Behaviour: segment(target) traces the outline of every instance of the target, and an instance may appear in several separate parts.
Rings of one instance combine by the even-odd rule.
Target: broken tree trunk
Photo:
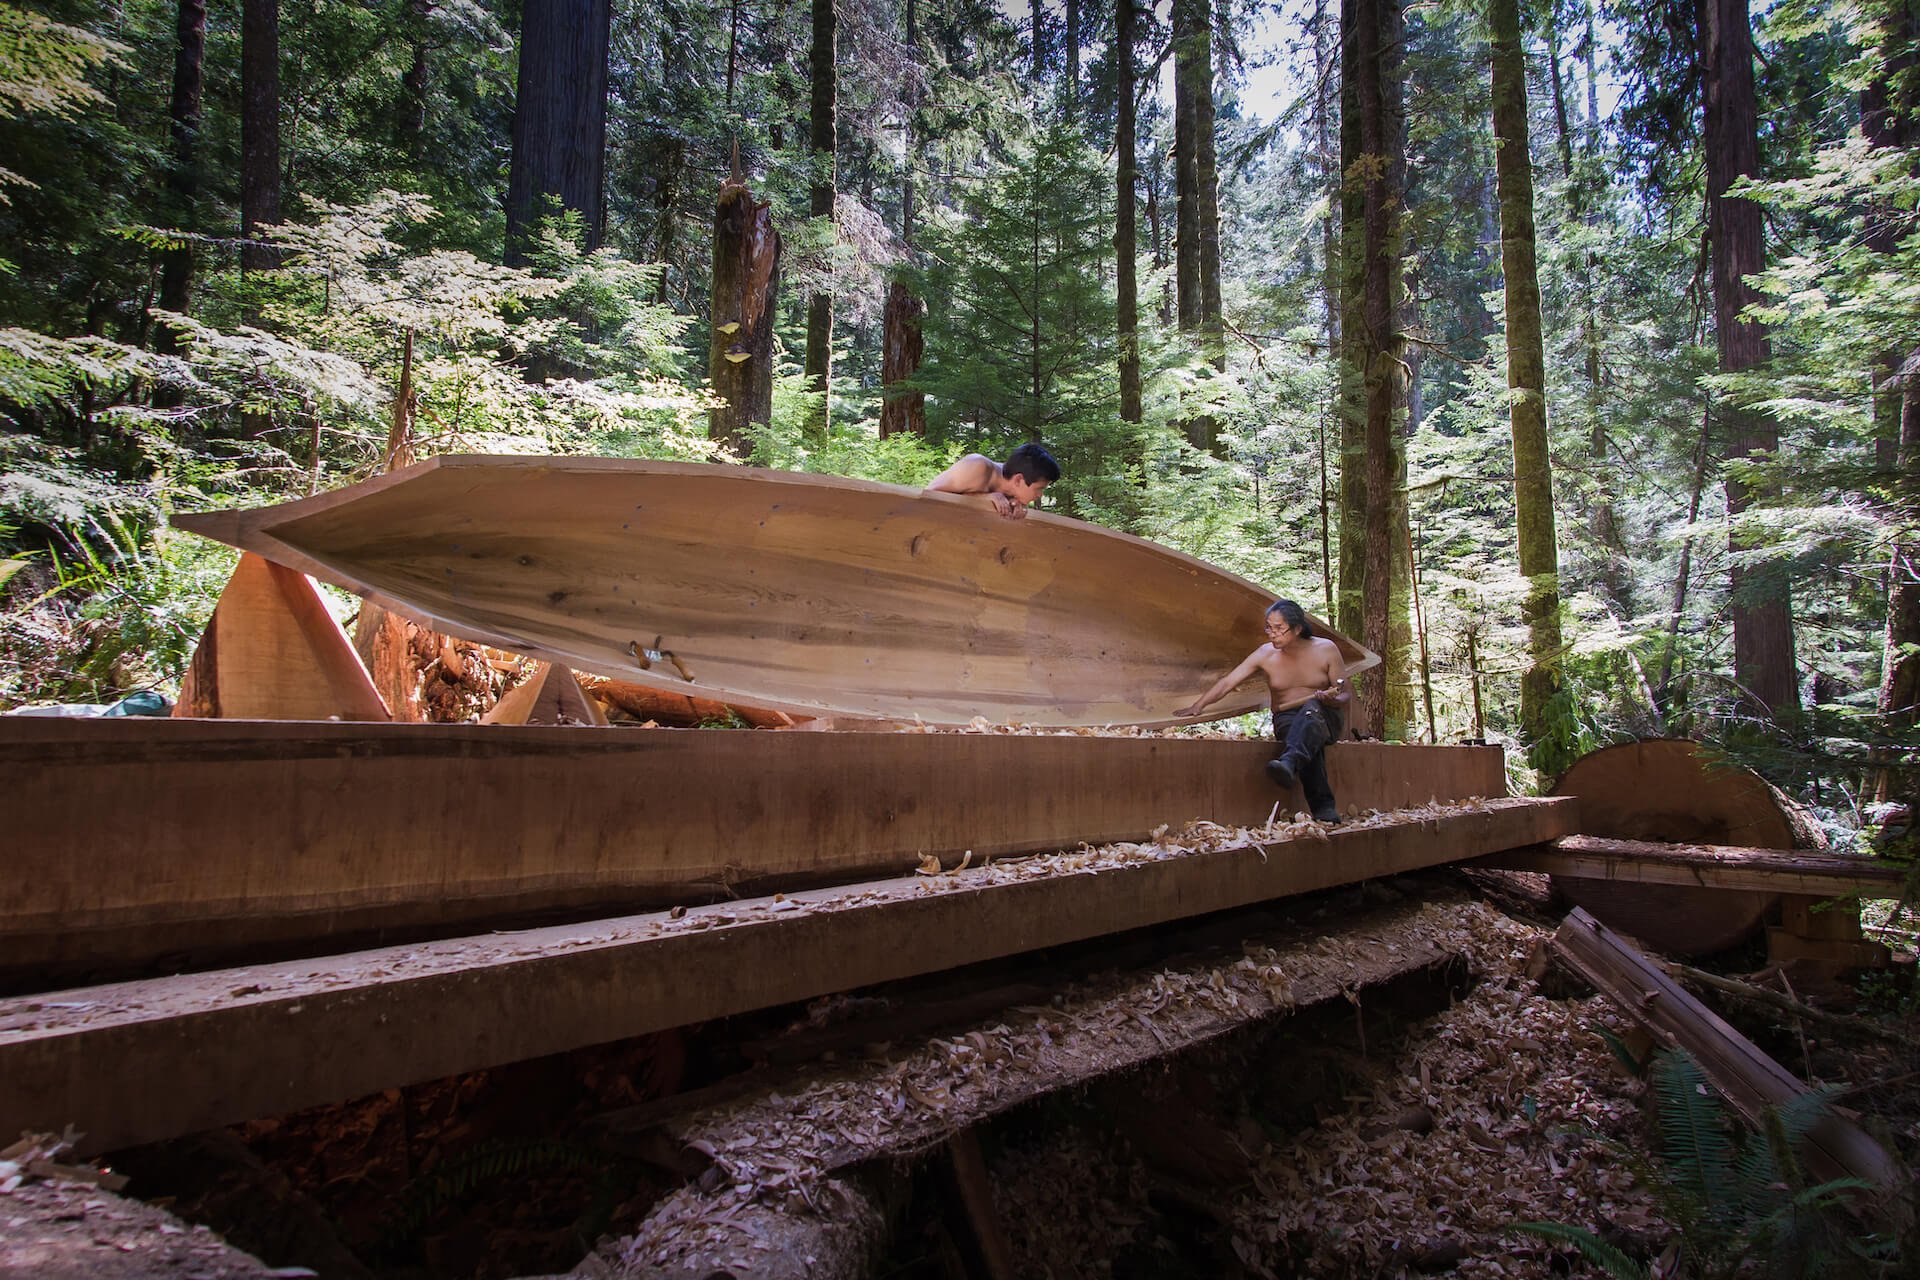
[[[710,411],[709,437],[744,458],[752,451],[747,428],[771,422],[773,355],[773,299],[778,287],[782,243],[768,203],[759,202],[738,172],[720,189],[715,220],[711,310],[713,324],[708,373],[715,393],[722,402]]]
[[[1638,950],[1577,907],[1553,937],[1552,954],[1593,985],[1667,1047],[1689,1053],[1711,1084],[1750,1125],[1762,1127],[1766,1111],[1807,1092],[1804,1084],[1702,1004]],[[1889,1154],[1861,1129],[1831,1111],[1818,1120],[1807,1135],[1802,1154],[1818,1178],[1854,1177],[1891,1191],[1906,1185]]]
[[[1770,849],[1818,848],[1817,830],[1783,797],[1753,773],[1686,740],[1652,740],[1605,748],[1581,758],[1557,781],[1550,794],[1581,798],[1581,833],[1591,836]],[[1676,956],[1708,954],[1754,936],[1778,894],[1673,885],[1652,886],[1596,878],[1556,875],[1553,884],[1566,898],[1609,925],[1657,951]]]

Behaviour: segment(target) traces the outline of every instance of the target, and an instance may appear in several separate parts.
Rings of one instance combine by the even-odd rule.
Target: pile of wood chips
[[[864,1061],[823,1067],[776,1093],[725,1104],[691,1119],[678,1133],[715,1161],[707,1176],[659,1206],[636,1235],[602,1250],[594,1274],[642,1275],[766,1246],[766,1213],[831,1220],[846,1215],[847,1190],[831,1175],[863,1160],[928,1151],[954,1132],[1035,1096],[1172,1053],[1259,1018],[1347,991],[1385,954],[1466,955],[1480,981],[1472,995],[1423,1026],[1353,1107],[1282,1144],[1255,1143],[1252,1185],[1230,1204],[1234,1250],[1256,1275],[1287,1268],[1311,1274],[1396,1273],[1395,1261],[1458,1250],[1460,1276],[1543,1275],[1553,1247],[1511,1230],[1518,1221],[1552,1221],[1655,1237],[1663,1233],[1652,1198],[1636,1187],[1616,1143],[1637,1143],[1640,1086],[1616,1063],[1593,1023],[1616,1020],[1602,1000],[1558,1002],[1539,995],[1524,970],[1539,933],[1477,902],[1411,904],[1391,926],[1337,934],[1280,950],[1250,944],[1238,961],[1125,976],[1072,988],[1049,1007],[1020,1007],[972,1030],[906,1046],[870,1045]],[[1087,1152],[1048,1150],[993,1172],[1010,1238],[1031,1240],[1047,1256],[1026,1259],[1036,1274],[1100,1274],[1116,1242],[1138,1225],[1142,1196],[1124,1192],[1127,1170],[1062,1176],[1062,1169],[1095,1170]],[[926,888],[973,878],[1094,871],[1115,861],[1175,856],[1214,844],[1325,837],[1314,823],[1245,831],[1201,824],[1176,839],[1068,853],[923,878]],[[1396,1128],[1392,1119],[1419,1110],[1431,1127]],[[1017,1230],[1028,1217],[1047,1229]]]
[[[1529,952],[1546,935],[1478,903],[1425,916],[1432,941],[1468,953],[1481,981],[1468,997],[1416,1030],[1390,1072],[1351,1108],[1263,1154],[1255,1187],[1234,1209],[1239,1234],[1268,1256],[1282,1256],[1303,1274],[1397,1273],[1396,1260],[1431,1255],[1451,1242],[1465,1253],[1452,1274],[1469,1278],[1543,1275],[1555,1247],[1512,1230],[1520,1222],[1563,1223],[1617,1236],[1661,1238],[1667,1231],[1651,1194],[1636,1184],[1623,1151],[1645,1147],[1640,1119],[1643,1084],[1626,1073],[1595,1028],[1626,1029],[1627,1020],[1603,998],[1559,1001],[1542,996],[1524,973]],[[1391,1126],[1391,1118],[1423,1110],[1433,1118],[1426,1133]]]

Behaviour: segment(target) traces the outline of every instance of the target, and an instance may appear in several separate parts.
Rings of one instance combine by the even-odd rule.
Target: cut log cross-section
[[[1626,840],[1659,841],[1783,850],[1817,845],[1817,836],[1785,799],[1749,770],[1706,753],[1697,742],[1682,740],[1652,740],[1605,748],[1581,758],[1557,781],[1550,794],[1580,797],[1582,834]],[[1553,884],[1565,897],[1615,929],[1662,953],[1680,956],[1708,954],[1755,936],[1778,897],[1776,893],[1654,884],[1557,874]]]
[[[178,717],[302,721],[388,721],[392,717],[340,626],[327,610],[312,581],[300,573],[250,553],[244,554],[223,592],[193,659],[174,713]]]

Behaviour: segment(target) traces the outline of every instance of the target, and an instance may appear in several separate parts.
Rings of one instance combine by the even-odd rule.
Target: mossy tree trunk
[[[1518,561],[1528,586],[1522,610],[1528,629],[1528,664],[1521,681],[1521,732],[1534,768],[1556,773],[1571,762],[1571,755],[1560,747],[1551,712],[1560,683],[1561,626],[1553,489],[1547,430],[1542,327],[1538,280],[1524,52],[1521,38],[1518,0],[1490,0],[1492,105],[1508,355],[1509,414],[1513,446]]]
[[[1136,208],[1137,156],[1134,53],[1137,21],[1137,0],[1115,0],[1116,39],[1114,52],[1116,69],[1116,289],[1118,312],[1120,418],[1135,425],[1143,422],[1143,390],[1138,335],[1137,214]]]
[[[1371,736],[1405,737],[1414,712],[1406,665],[1410,634],[1404,428],[1407,398],[1405,344],[1399,321],[1404,298],[1401,217],[1404,201],[1404,132],[1400,122],[1401,22],[1398,0],[1342,0],[1343,285],[1342,570],[1340,613],[1349,621],[1357,612],[1359,640],[1382,656],[1382,665],[1356,682],[1352,727]]]

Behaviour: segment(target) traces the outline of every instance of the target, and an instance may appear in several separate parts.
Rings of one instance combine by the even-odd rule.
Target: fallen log
[[[1699,1065],[1709,1082],[1752,1127],[1763,1127],[1767,1111],[1807,1092],[1803,1083],[1702,1004],[1635,947],[1581,909],[1575,908],[1552,939],[1552,955],[1580,975],[1668,1048],[1687,1052]],[[1830,1111],[1816,1121],[1807,1136],[1802,1155],[1819,1179],[1858,1178],[1893,1193],[1907,1185],[1890,1155],[1862,1129]]]
[[[1666,962],[1660,965],[1663,971],[1684,982],[1713,990],[1734,999],[1761,1006],[1777,1013],[1825,1028],[1838,1034],[1874,1040],[1910,1051],[1920,1051],[1920,1043],[1911,1038],[1863,1019],[1829,1013],[1782,994],[1675,962]]]

